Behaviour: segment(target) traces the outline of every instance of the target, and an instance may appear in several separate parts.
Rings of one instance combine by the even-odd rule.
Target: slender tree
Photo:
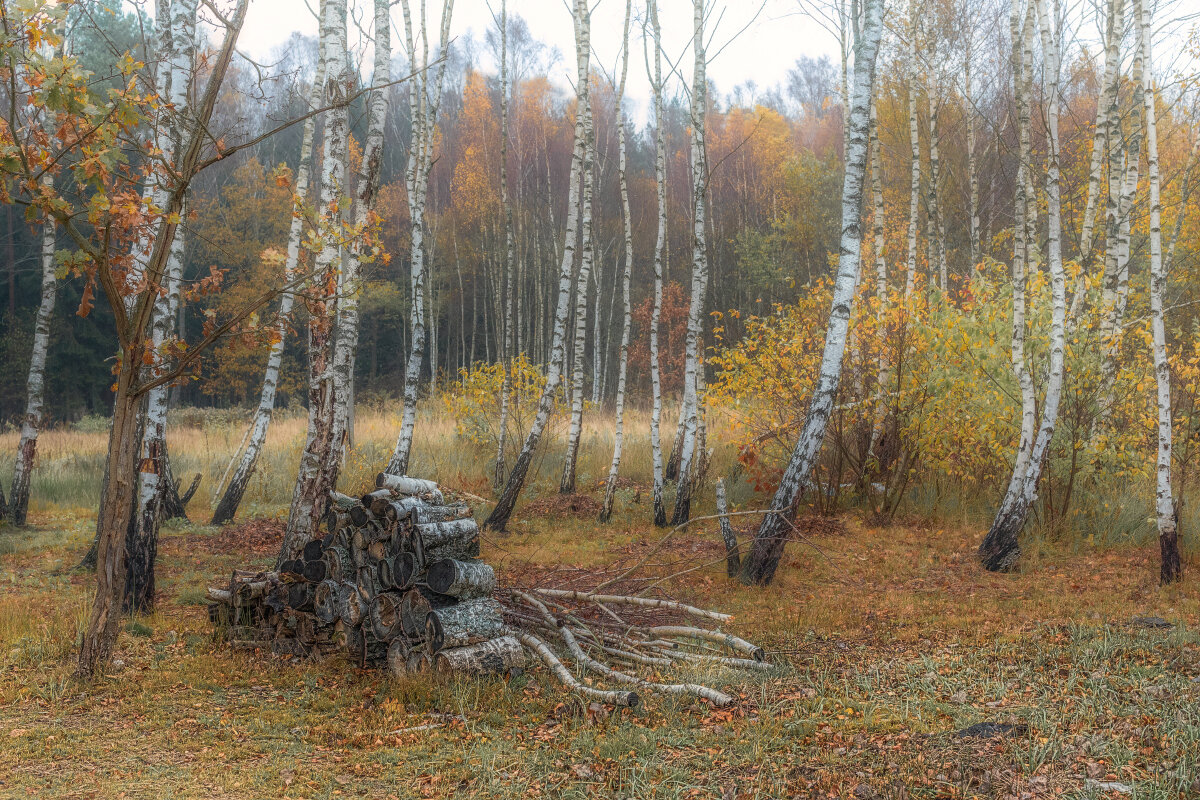
[[[337,474],[329,472],[331,464],[336,464],[329,451],[341,445],[333,440],[339,391],[332,362],[338,280],[343,234],[340,206],[346,188],[344,184],[349,153],[348,99],[353,77],[346,51],[347,21],[347,0],[325,0],[321,23],[321,36],[326,65],[325,98],[330,109],[324,115],[324,139],[319,209],[321,246],[316,255],[310,288],[314,298],[309,304],[308,349],[309,353],[308,422],[306,441],[301,457],[284,538],[278,561],[294,558],[314,535],[325,512],[328,493],[336,484]]]
[[[804,426],[772,502],[771,513],[765,515],[743,565],[741,578],[746,583],[766,584],[772,580],[783,553],[788,531],[797,509],[802,490],[807,486],[824,438],[840,383],[842,363],[860,268],[862,237],[862,203],[867,163],[869,112],[874,89],[875,66],[883,28],[883,0],[862,0],[862,21],[855,25],[853,84],[849,122],[851,138],[842,191],[842,221],[838,269],[819,377],[810,402]]]
[[[1164,584],[1175,583],[1183,577],[1178,541],[1178,523],[1172,489],[1172,429],[1171,380],[1167,348],[1163,299],[1167,278],[1164,268],[1161,227],[1161,204],[1155,94],[1153,82],[1151,14],[1145,13],[1142,0],[1134,0],[1143,57],[1143,79],[1150,213],[1150,294],[1153,358],[1156,380],[1157,446],[1155,513],[1160,543],[1160,581]]]
[[[562,383],[576,241],[579,224],[579,203],[584,174],[584,162],[587,150],[585,123],[585,111],[589,103],[590,47],[590,11],[586,0],[575,0],[573,12],[576,38],[576,56],[577,66],[576,85],[577,97],[570,185],[568,192],[567,217],[559,270],[559,287],[551,338],[550,354],[545,385],[532,424],[495,507],[485,521],[485,527],[503,531],[516,505],[532,460],[554,407],[556,395]]]
[[[496,460],[493,485],[495,491],[499,491],[503,485],[506,472],[506,452],[510,397],[512,389],[512,367],[514,328],[514,312],[516,289],[513,273],[515,268],[515,249],[512,206],[509,195],[508,180],[509,100],[511,89],[508,74],[508,21],[506,0],[501,0],[500,33],[501,48],[500,67],[501,122],[500,145],[500,180],[502,211],[504,215],[505,237],[502,296],[503,310],[502,322],[503,326],[502,358],[504,371],[500,399],[500,416]]]
[[[917,74],[917,11],[915,3],[909,3],[910,23],[908,33],[908,56],[909,70],[907,91],[908,95],[908,121],[910,152],[910,191],[907,233],[905,295],[906,299],[911,296],[916,284],[917,262],[917,244],[921,180],[921,158],[917,106],[918,87],[916,78]]]
[[[666,516],[663,496],[664,480],[661,436],[662,390],[659,342],[663,295],[663,267],[667,233],[665,120],[663,105],[663,87],[661,33],[656,0],[648,0],[648,14],[651,28],[654,57],[654,70],[651,82],[653,97],[655,134],[655,177],[657,212],[657,229],[654,259],[654,292],[650,325],[649,350],[652,396],[650,431],[652,456],[653,483],[652,514],[655,525],[666,525]]]
[[[436,77],[431,79],[425,6],[422,2],[420,67],[417,71],[409,95],[411,135],[405,179],[410,218],[410,279],[411,299],[409,356],[406,365],[403,395],[404,405],[400,432],[386,471],[400,476],[408,471],[422,366],[426,355],[426,285],[428,281],[426,258],[425,229],[430,170],[433,164],[436,139],[436,125],[446,70],[454,0],[445,0],[442,12]],[[416,66],[418,59],[409,0],[401,0],[407,48],[411,62]]]
[[[605,494],[600,514],[600,522],[606,522],[611,517],[620,463],[622,455],[625,395],[632,313],[630,298],[630,277],[633,259],[632,222],[628,188],[626,148],[626,119],[623,101],[628,67],[630,22],[632,11],[632,0],[626,0],[626,11],[623,32],[621,59],[621,75],[616,98],[618,135],[618,174],[621,199],[624,248],[624,261],[621,279],[623,310],[617,381],[613,456],[605,488]]]
[[[708,175],[706,150],[707,60],[704,37],[705,0],[693,0],[693,47],[694,61],[690,116],[691,130],[691,160],[693,228],[692,233],[692,278],[686,341],[682,422],[683,433],[677,478],[676,502],[671,524],[678,525],[689,520],[700,419],[701,352],[703,345],[703,315],[708,266],[707,247],[707,216],[706,199]]]
[[[259,403],[246,438],[247,443],[236,468],[217,505],[210,524],[221,525],[233,520],[255,468],[265,442],[273,412],[286,340],[291,327],[290,317],[295,298],[294,292],[286,292],[281,296],[278,326],[269,353]],[[294,188],[294,197],[284,269],[285,280],[290,281],[298,274],[305,217],[305,207],[308,199],[316,121],[316,115],[310,115],[304,122]],[[309,103],[310,111],[320,107],[325,91],[324,83],[325,65],[322,47],[310,92]]]

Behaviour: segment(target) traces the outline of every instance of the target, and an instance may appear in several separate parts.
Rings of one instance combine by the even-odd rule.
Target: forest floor
[[[729,630],[766,646],[775,674],[724,672],[709,677],[739,697],[736,707],[719,711],[697,700],[651,697],[638,709],[613,711],[574,702],[540,667],[505,681],[463,682],[388,678],[337,659],[316,665],[230,650],[214,642],[203,602],[204,586],[222,580],[234,566],[267,565],[276,551],[279,524],[267,521],[226,529],[168,525],[160,545],[159,610],[125,625],[111,674],[86,689],[69,679],[76,633],[86,616],[92,576],[75,569],[94,527],[89,517],[45,511],[30,529],[0,533],[0,796],[95,798],[525,798],[912,798],[1200,798],[1200,564],[1192,562],[1182,585],[1160,590],[1152,549],[1087,550],[1043,544],[1017,575],[986,574],[972,559],[979,532],[912,526],[868,528],[852,516],[813,522],[806,540],[792,543],[775,585],[755,590],[726,580],[715,532],[702,524],[674,535],[644,568],[662,574],[692,570],[663,584],[671,595],[737,615]],[[641,560],[664,533],[643,523],[645,506],[605,527],[549,503],[519,518],[508,535],[486,539],[483,554],[509,582],[565,568],[600,570]],[[993,738],[955,734],[981,722],[1014,725]]]

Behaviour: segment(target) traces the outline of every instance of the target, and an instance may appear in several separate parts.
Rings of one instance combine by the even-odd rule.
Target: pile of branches
[[[731,695],[703,685],[660,681],[656,676],[681,668],[728,667],[753,670],[770,669],[761,648],[705,624],[729,622],[730,616],[665,599],[541,587],[499,588],[493,567],[480,560],[480,530],[467,503],[451,499],[432,481],[379,473],[375,488],[357,499],[333,492],[324,521],[325,535],[307,542],[300,558],[283,562],[277,571],[234,571],[227,586],[209,588],[210,616],[234,647],[267,650],[287,656],[321,658],[341,652],[362,667],[385,667],[394,675],[435,672],[474,675],[505,674],[524,668],[527,652],[546,665],[566,688],[595,700],[631,708],[639,703],[639,692],[695,695],[722,707],[733,702]],[[576,677],[583,672],[629,688],[601,689]]]

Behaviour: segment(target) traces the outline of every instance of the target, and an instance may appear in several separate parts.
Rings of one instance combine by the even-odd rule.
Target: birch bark
[[[623,220],[624,268],[622,274],[622,298],[623,304],[622,333],[620,341],[615,408],[614,449],[600,515],[600,522],[606,522],[611,518],[622,451],[625,396],[631,321],[630,278],[633,260],[632,221],[628,190],[626,140],[626,119],[623,102],[628,67],[630,22],[632,11],[632,0],[626,0],[626,4],[621,63],[621,76],[616,99],[618,134],[618,174]]]
[[[594,192],[594,133],[589,88],[588,103],[582,111],[584,118],[585,155],[582,169],[583,189],[581,217],[581,249],[580,264],[576,279],[576,300],[574,318],[572,377],[570,391],[571,411],[566,452],[559,490],[561,494],[575,492],[577,461],[582,429],[584,361],[589,303],[588,292],[594,257],[592,211]],[[599,308],[593,308],[594,313],[599,314]]]
[[[1145,13],[1140,0],[1134,0],[1143,54],[1145,119],[1150,212],[1150,296],[1154,369],[1156,378],[1157,444],[1155,514],[1160,544],[1160,582],[1166,585],[1182,579],[1182,565],[1179,552],[1177,521],[1172,488],[1172,428],[1171,383],[1163,302],[1167,279],[1163,261],[1159,164],[1152,56],[1152,34],[1149,14]]]
[[[659,342],[663,287],[663,264],[667,229],[666,206],[665,125],[663,96],[661,33],[656,0],[648,0],[654,55],[654,72],[651,83],[653,95],[655,132],[655,178],[657,209],[657,229],[654,259],[654,293],[650,326],[649,352],[652,390],[652,405],[650,429],[652,456],[653,486],[652,514],[655,525],[661,526],[667,524],[663,496],[663,465],[661,435],[662,396]]]
[[[247,444],[236,469],[216,507],[210,525],[222,525],[233,520],[255,468],[265,442],[274,408],[282,359],[290,326],[290,317],[295,298],[294,292],[285,292],[281,297],[276,338],[269,353],[260,398],[247,439]],[[316,117],[311,115],[304,122],[295,183],[295,190],[284,269],[285,280],[290,282],[298,273],[304,224],[304,209],[309,190]],[[308,103],[310,110],[319,107],[325,92],[325,63],[322,45]]]
[[[915,4],[910,4],[909,55],[910,72],[908,84],[908,122],[910,146],[910,196],[907,234],[905,299],[911,297],[916,283],[917,261],[917,246],[921,175],[921,161],[917,106],[917,97],[918,89],[916,80],[917,68],[917,12]]]
[[[590,11],[586,0],[574,0],[577,72],[577,102],[570,186],[568,194],[568,209],[559,274],[559,283],[546,383],[532,424],[495,507],[485,521],[485,527],[495,530],[504,530],[524,483],[531,462],[554,407],[555,397],[561,385],[565,355],[566,326],[570,307],[572,275],[579,221],[579,198],[583,181],[583,164],[587,149],[584,109],[589,105],[590,43]]]
[[[27,383],[26,411],[22,419],[20,439],[18,445],[9,500],[8,513],[13,524],[19,526],[26,525],[31,477],[42,419],[44,400],[45,370],[50,337],[50,322],[56,300],[56,274],[55,270],[56,226],[54,219],[47,215],[42,224],[41,260],[42,272],[41,297],[35,321],[34,334]],[[48,174],[41,180],[46,189],[53,192],[53,177]],[[0,492],[0,506],[4,500]]]
[[[765,516],[743,565],[741,578],[746,583],[766,584],[772,580],[783,553],[791,520],[795,515],[801,492],[807,485],[818,456],[840,383],[842,363],[861,260],[862,226],[862,203],[867,161],[869,112],[874,86],[876,60],[883,28],[883,0],[862,0],[863,22],[856,28],[852,104],[850,118],[851,141],[842,194],[842,229],[837,276],[819,378],[811,400],[805,424],[771,505],[772,513]]]
[[[703,346],[703,316],[707,268],[706,214],[707,170],[706,147],[707,60],[704,38],[704,0],[694,0],[693,27],[694,66],[691,99],[691,154],[693,228],[692,280],[686,339],[684,388],[682,416],[682,440],[676,484],[677,488],[672,524],[679,525],[689,520],[700,415],[698,389],[701,350]]]
[[[454,0],[446,0],[442,11],[440,35],[440,60],[432,86],[429,77],[430,68],[427,38],[427,23],[422,12],[421,26],[422,48],[421,68],[414,78],[410,94],[410,115],[413,131],[409,149],[406,182],[410,213],[411,235],[411,278],[410,351],[406,366],[403,396],[404,405],[400,432],[386,472],[402,476],[408,469],[415,424],[419,385],[425,353],[427,330],[425,300],[427,277],[425,258],[425,215],[429,177],[433,162],[437,116],[445,77]],[[409,0],[401,0],[409,58],[415,65],[417,58]]]
[[[348,120],[347,89],[352,78],[346,51],[347,17],[347,0],[325,0],[320,31],[326,65],[325,100],[331,108],[325,115],[320,201],[321,247],[315,259],[312,289],[318,298],[309,304],[309,407],[306,443],[302,453],[279,562],[294,558],[317,532],[329,492],[336,483],[336,476],[327,473],[333,439],[338,391],[335,381],[331,351],[334,328],[337,277],[342,229],[340,203],[345,193],[343,177],[348,154]]]
[[[503,305],[503,350],[502,355],[504,374],[501,388],[499,429],[496,460],[493,483],[494,490],[498,492],[503,485],[507,469],[506,460],[507,433],[512,377],[514,307],[516,286],[513,273],[515,264],[513,218],[508,189],[509,94],[507,40],[507,0],[501,0],[500,34],[501,42],[500,86],[501,100],[500,179],[502,210],[504,215],[505,233],[502,298]]]

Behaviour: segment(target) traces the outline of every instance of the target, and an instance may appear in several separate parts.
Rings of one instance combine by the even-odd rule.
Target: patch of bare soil
[[[552,494],[554,495],[533,500],[521,508],[522,516],[548,518],[566,518],[570,517],[579,519],[596,518],[599,514],[601,507],[600,502],[589,495],[581,494]]]
[[[219,533],[209,537],[197,537],[197,541],[202,542],[204,547],[214,553],[229,554],[235,552],[253,554],[272,554],[277,553],[282,543],[285,527],[283,520],[258,518],[252,519],[235,526],[227,526],[221,529]]]

